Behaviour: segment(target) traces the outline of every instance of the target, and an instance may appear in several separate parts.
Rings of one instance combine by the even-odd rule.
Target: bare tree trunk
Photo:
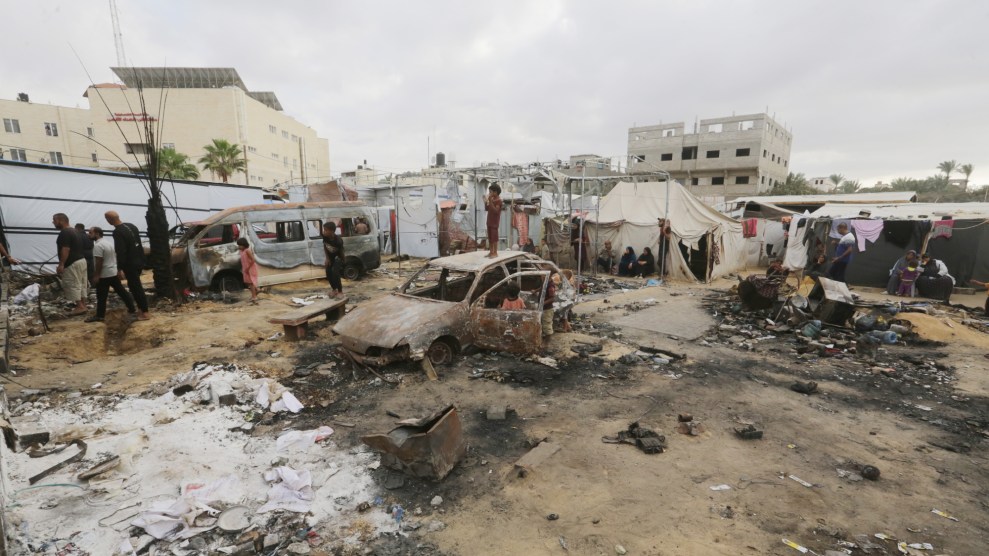
[[[165,210],[156,184],[152,184],[152,196],[148,201],[148,209],[146,216],[148,235],[150,246],[150,263],[152,268],[156,295],[159,299],[176,299],[171,263],[171,255],[168,237],[168,223]]]

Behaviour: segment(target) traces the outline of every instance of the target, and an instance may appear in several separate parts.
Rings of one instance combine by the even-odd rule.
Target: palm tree
[[[971,164],[966,164],[959,167],[959,171],[965,175],[965,179],[964,188],[967,190],[968,185],[970,177],[974,170],[974,166]]]
[[[857,180],[843,180],[840,187],[837,189],[841,193],[846,193],[844,194],[854,193],[861,187],[861,183]]]
[[[158,170],[157,175],[162,178],[186,180],[194,180],[200,177],[200,173],[197,167],[189,161],[188,155],[176,151],[172,148],[164,148],[159,150],[157,158]]]
[[[227,183],[230,176],[238,172],[246,172],[246,162],[242,157],[242,151],[239,145],[231,143],[224,139],[213,139],[211,145],[204,146],[206,154],[199,159],[199,163],[203,165],[203,169],[209,171],[214,175],[218,175],[224,183]]]
[[[950,161],[945,161],[939,164],[937,168],[944,173],[947,180],[950,180],[950,174],[958,170],[959,166],[956,160],[948,160]]]
[[[834,191],[837,191],[845,179],[843,175],[839,174],[831,174],[828,178],[834,185]]]

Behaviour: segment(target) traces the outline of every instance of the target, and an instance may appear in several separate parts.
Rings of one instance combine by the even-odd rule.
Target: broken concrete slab
[[[222,406],[226,406],[235,405],[237,402],[237,398],[231,385],[225,382],[217,381],[210,384],[211,398],[213,403]]]
[[[560,450],[561,446],[555,443],[544,441],[528,452],[515,462],[514,466],[521,474],[530,471],[542,464],[549,458]]]
[[[500,421],[506,419],[508,410],[506,405],[501,404],[496,404],[488,408],[486,412],[486,416],[487,420],[495,420]]]

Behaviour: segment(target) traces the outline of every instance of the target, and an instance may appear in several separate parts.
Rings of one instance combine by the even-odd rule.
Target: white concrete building
[[[188,156],[194,164],[206,152],[202,149],[214,139],[223,139],[242,146],[248,171],[230,176],[229,182],[260,187],[327,181],[330,175],[329,146],[313,129],[286,115],[274,92],[249,91],[234,68],[112,68],[123,83],[119,84],[99,84],[88,87],[84,95],[89,101],[89,109],[71,108],[36,104],[23,100],[0,100],[0,117],[4,122],[4,130],[0,134],[0,149],[4,158],[53,164],[133,171],[145,161],[141,155],[150,148],[141,131],[146,123],[160,128],[160,143]],[[143,90],[145,110],[141,109],[139,84]],[[200,179],[213,180],[207,172]]]
[[[701,120],[693,125],[693,131],[688,133],[683,122],[629,128],[628,136],[629,174],[644,173],[660,170],[667,171],[697,196],[719,195],[728,198],[768,191],[774,184],[785,182],[789,168],[792,134],[767,114],[762,113]]]
[[[813,188],[819,191],[827,193],[833,192],[837,186],[829,177],[815,177],[813,178],[808,178],[807,183]]]

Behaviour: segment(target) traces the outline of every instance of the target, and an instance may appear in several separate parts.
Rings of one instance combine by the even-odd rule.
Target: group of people
[[[79,315],[89,312],[87,302],[90,284],[96,286],[97,300],[96,314],[87,318],[86,322],[104,321],[109,292],[111,287],[125,304],[129,312],[141,320],[149,319],[149,306],[140,278],[145,262],[144,249],[140,239],[139,230],[132,224],[122,222],[117,211],[107,211],[104,218],[113,229],[111,239],[106,237],[103,228],[95,226],[88,229],[83,225],[71,226],[69,218],[65,213],[53,214],[52,224],[59,231],[56,241],[58,263],[56,269],[57,274],[61,277],[64,297],[73,305],[69,315]],[[126,278],[127,288],[122,283]],[[19,262],[8,257],[15,264]]]
[[[945,263],[932,257],[926,253],[918,256],[916,251],[910,250],[891,267],[886,290],[888,294],[909,297],[921,296],[940,300],[949,301],[955,285],[955,279],[951,276]]]
[[[637,256],[633,247],[627,246],[621,257],[617,257],[610,241],[605,241],[602,248],[598,253],[597,262],[598,269],[606,273],[627,277],[643,277],[651,275],[657,272],[656,259],[650,247],[644,247],[642,253]]]

